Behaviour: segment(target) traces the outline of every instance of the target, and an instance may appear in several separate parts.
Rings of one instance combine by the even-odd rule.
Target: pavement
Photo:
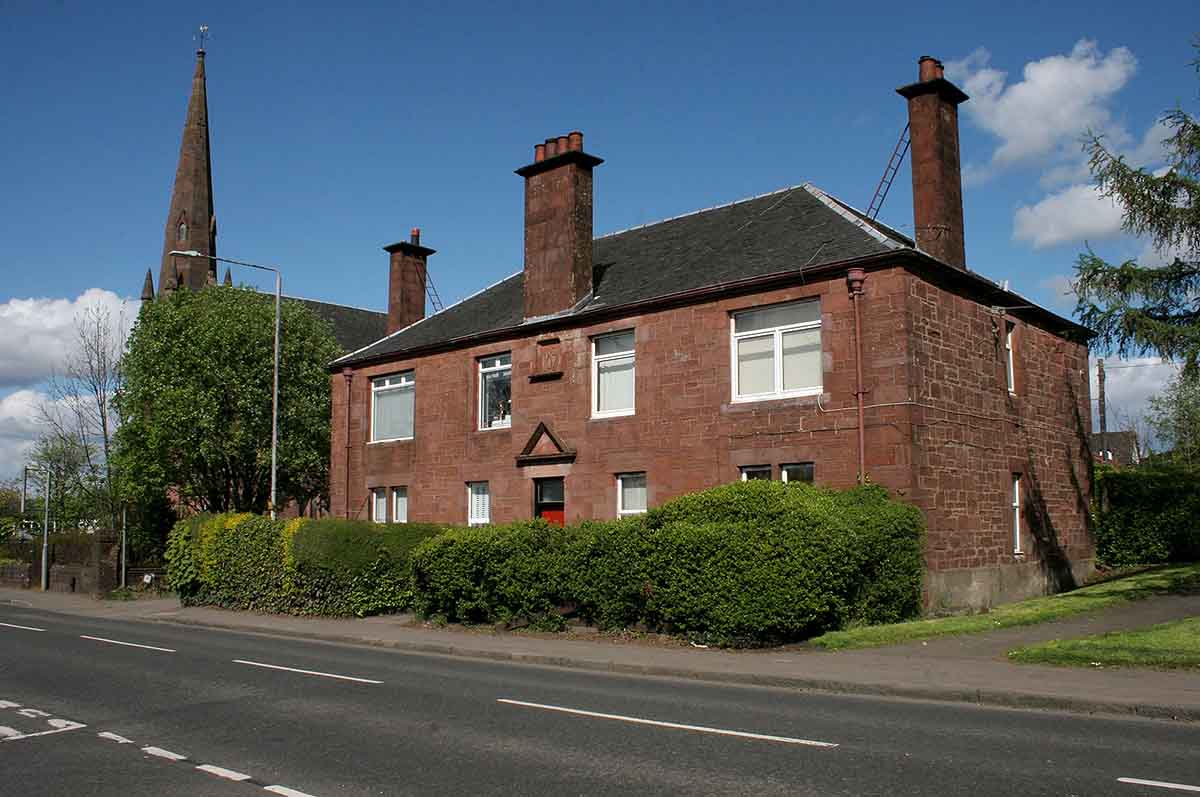
[[[1158,597],[1050,623],[871,649],[835,652],[795,647],[742,651],[645,644],[583,634],[542,635],[421,626],[409,614],[355,619],[295,617],[201,607],[183,607],[173,598],[146,598],[130,601],[101,601],[79,595],[0,589],[0,603],[88,617],[176,624],[470,658],[543,665],[595,671],[854,694],[962,702],[993,706],[1050,709],[1080,713],[1125,715],[1200,722],[1200,672],[1107,668],[1063,668],[1009,663],[1005,653],[1016,646],[1050,640],[1145,627],[1157,623],[1200,615],[1200,595]]]

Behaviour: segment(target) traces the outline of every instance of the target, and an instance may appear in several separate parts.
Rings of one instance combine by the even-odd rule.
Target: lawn
[[[811,640],[812,645],[832,650],[883,646],[947,635],[976,633],[1009,627],[1041,623],[1158,595],[1200,591],[1200,563],[1156,568],[1056,595],[1036,598],[996,607],[985,613],[922,620],[874,626],[864,626],[826,633]]]
[[[1166,623],[1135,631],[1116,632],[1068,640],[1056,640],[1011,651],[1008,656],[1013,662],[1048,664],[1064,666],[1108,666],[1145,667],[1169,669],[1200,669],[1200,616]]]

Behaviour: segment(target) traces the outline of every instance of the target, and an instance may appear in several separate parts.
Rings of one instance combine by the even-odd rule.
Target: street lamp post
[[[203,254],[194,250],[186,251],[171,251],[169,255],[213,260],[273,272],[275,276],[274,364],[272,404],[271,478],[269,510],[272,521],[276,518],[278,421],[281,314],[280,316],[282,280],[279,268]]]
[[[20,507],[20,515],[24,518],[28,475],[30,471],[44,473],[45,479],[43,494],[44,502],[44,518],[41,575],[41,591],[48,591],[48,578],[49,574],[48,551],[49,507],[51,483],[51,472],[49,468],[25,466],[23,470],[23,480]]]

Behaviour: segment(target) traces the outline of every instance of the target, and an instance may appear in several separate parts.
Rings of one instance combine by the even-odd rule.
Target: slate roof
[[[295,297],[284,297],[291,301],[300,302],[317,315],[331,325],[336,341],[344,352],[352,352],[384,337],[387,330],[387,314],[383,312]]]
[[[874,221],[808,183],[596,238],[593,245],[593,292],[564,316],[605,308],[613,308],[742,279],[787,272],[913,246],[912,240],[887,226]],[[523,319],[523,272],[519,272],[386,338],[379,339],[336,361],[341,366],[416,350],[469,336],[521,326]]]
[[[1106,447],[1112,458],[1103,461],[1122,466],[1135,465],[1139,463],[1137,436],[1135,432],[1127,430],[1123,431],[1110,431],[1106,433],[1106,443],[1099,432],[1092,432],[1091,437],[1091,451],[1099,458]]]

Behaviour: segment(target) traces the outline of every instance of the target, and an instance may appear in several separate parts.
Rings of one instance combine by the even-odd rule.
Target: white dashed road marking
[[[119,744],[134,744],[134,741],[114,733],[108,732],[101,732],[96,735],[100,738],[117,742]]]
[[[285,671],[320,677],[371,684],[382,684],[382,681],[351,676],[314,671],[252,661],[236,659],[232,662],[246,665],[269,669]]]
[[[43,632],[47,629],[0,622],[0,626],[17,629],[38,632]]]
[[[637,724],[750,739],[824,748],[833,748],[838,747],[837,743],[811,740],[692,725],[625,716],[508,699],[497,699],[497,702],[510,705],[545,710],[593,718],[614,720]]]
[[[315,796],[280,785],[271,785],[264,787],[265,791],[280,795],[284,797],[313,797]]]
[[[111,639],[85,635],[80,635],[80,638],[110,644],[145,649],[175,654],[176,650],[167,648],[115,640]]]
[[[198,770],[223,778],[234,781],[242,781],[249,780],[252,776],[213,765],[204,764],[194,767]]]
[[[62,719],[50,719],[46,722],[51,726],[52,730],[31,733],[21,734],[13,736],[6,736],[0,741],[7,742],[30,738],[41,737],[66,732],[83,728],[88,726],[84,724]]]
[[[1134,778],[1121,777],[1117,779],[1119,782],[1131,785],[1141,785],[1173,790],[1200,793],[1200,786]]]
[[[187,757],[161,748],[150,746],[141,748],[143,753],[173,761],[182,761],[187,760]]]

